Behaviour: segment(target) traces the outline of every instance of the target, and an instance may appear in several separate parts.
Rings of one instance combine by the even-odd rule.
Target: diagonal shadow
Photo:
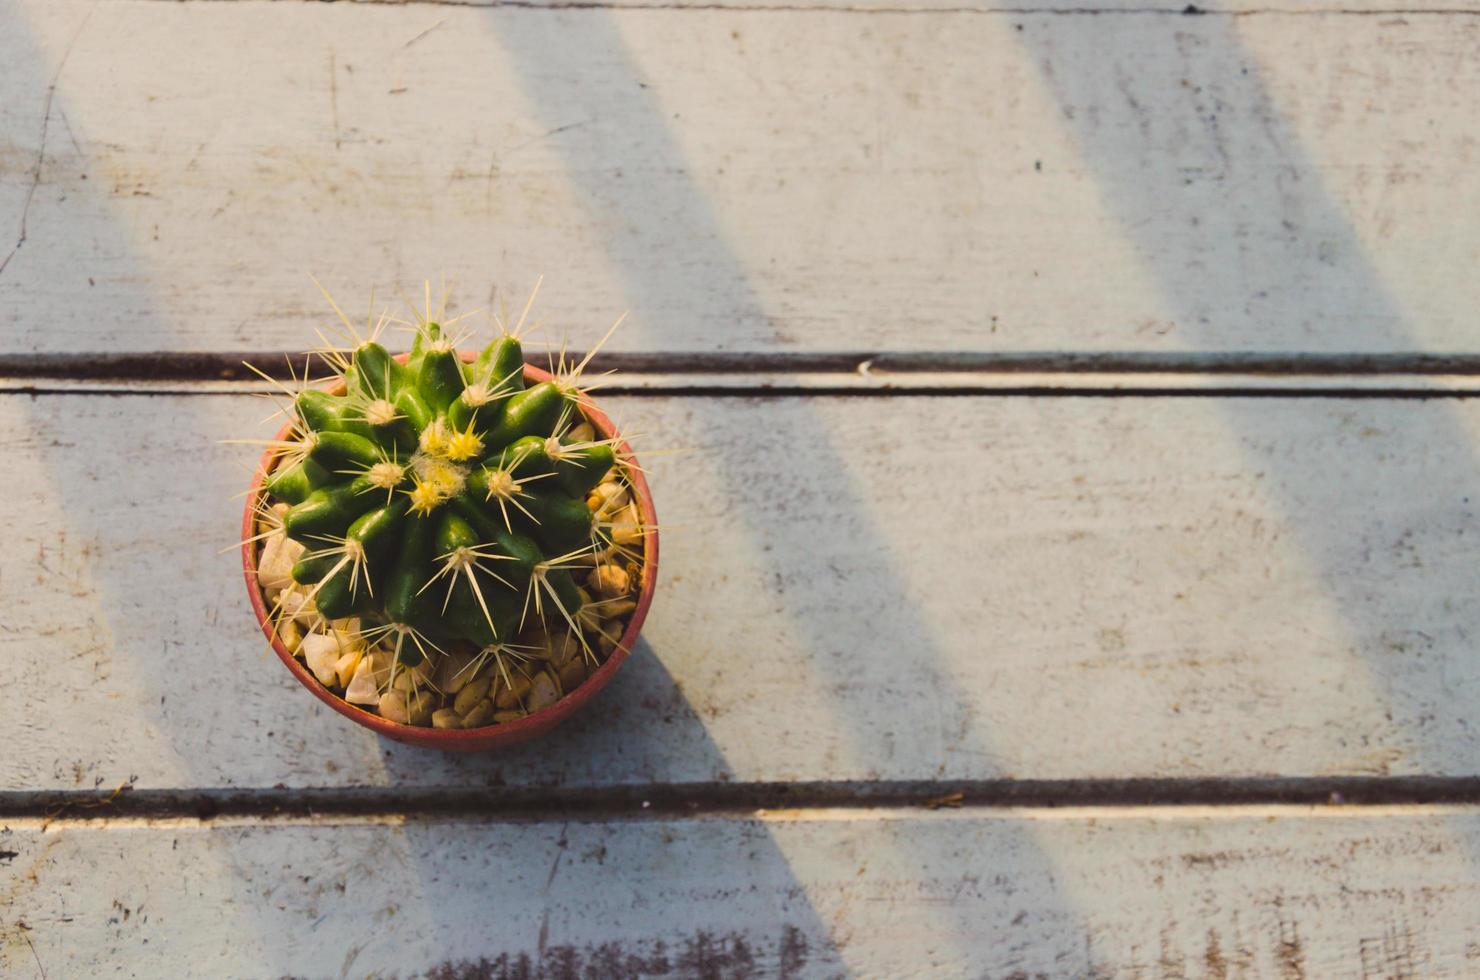
[[[217,440],[239,431],[242,404],[235,399],[191,398],[189,412],[171,416],[164,432],[127,423],[150,415],[154,398],[85,395],[34,397],[11,394],[0,407],[23,452],[38,446],[44,472],[35,499],[52,503],[55,511],[31,516],[55,533],[38,558],[8,550],[0,562],[5,579],[51,574],[56,595],[45,609],[12,608],[3,640],[17,667],[42,680],[19,710],[22,725],[46,730],[69,696],[85,702],[100,684],[117,693],[107,727],[160,756],[179,788],[230,786],[233,776],[218,764],[234,754],[222,742],[269,739],[259,722],[282,712],[269,701],[302,696],[269,659],[259,656],[255,628],[244,622],[237,642],[219,643],[221,609],[240,609],[239,558],[217,552],[222,535],[234,535],[241,502],[232,499],[247,478],[240,447],[221,447]],[[558,896],[534,890],[509,898],[513,878],[490,882],[488,891],[523,903],[511,921],[544,911],[549,928],[517,933],[511,928],[440,936],[469,960],[446,963],[438,975],[544,977],[686,971],[708,976],[835,976],[844,970],[802,888],[758,821],[737,820],[733,841],[745,847],[750,912],[732,922],[711,918],[726,906],[713,900],[702,907],[711,914],[672,915],[667,931],[574,920],[558,908]],[[38,171],[73,187],[69,209],[32,221],[5,274],[35,277],[55,268],[80,241],[104,242],[118,256],[132,256],[130,221],[74,175],[88,170],[88,134],[68,121],[64,137],[57,125],[69,108],[63,62],[75,46],[81,57],[124,8],[105,9],[93,21],[82,7],[61,12],[63,44],[33,42],[20,10],[0,11],[4,48],[38,85],[25,129],[40,134]],[[330,976],[346,953],[382,939],[380,925],[348,920],[369,898],[324,902],[322,887],[303,896],[302,907],[339,920],[341,947],[305,951],[299,935],[274,935],[255,910],[267,895],[298,880],[283,865],[269,874],[239,863],[237,848],[213,848],[214,861],[191,868],[203,893],[236,910],[231,922],[257,952],[253,962],[191,967],[236,975],[289,975],[310,968]],[[661,662],[641,645],[595,711],[568,726],[561,752],[597,753],[616,770],[622,766],[620,735],[641,727],[621,710],[644,714],[650,740],[681,729],[682,759],[648,758],[657,775],[668,761],[704,773],[725,772],[726,762]],[[416,771],[488,776],[511,770],[536,770],[551,747],[538,744],[492,758],[454,762],[396,745],[380,759],[368,735],[312,709],[290,736],[307,754],[354,758],[366,783],[382,777],[416,786]],[[389,822],[379,828],[382,849],[345,873],[374,892],[377,869],[449,861],[434,823],[402,826]],[[221,606],[187,607],[138,585],[153,562],[184,562],[229,585]],[[426,876],[411,875],[395,895],[402,937],[448,934],[450,917]],[[180,670],[207,671],[237,689],[242,671],[267,671],[272,679],[234,701],[231,720],[223,720],[221,698],[180,697]],[[191,486],[163,484],[158,460],[192,445],[216,463],[207,481]],[[81,940],[83,926],[39,921],[31,940],[42,959]],[[615,881],[625,876],[622,861],[658,863],[665,842],[649,833],[604,866]],[[77,744],[79,773],[128,771],[129,759],[111,756],[104,745]],[[31,643],[51,623],[42,617],[60,618],[67,628],[68,661],[97,657],[97,673],[57,663],[58,641]],[[158,947],[132,950],[127,960],[151,975],[178,973],[183,966]],[[521,852],[519,870],[592,859],[565,849],[563,836],[543,853]],[[184,498],[217,502],[182,510],[221,514],[220,530],[178,527]],[[5,186],[0,226],[17,228],[30,189]],[[86,299],[35,313],[40,316],[85,316],[106,327],[106,313],[87,308]],[[505,824],[490,829],[503,843],[549,838]],[[164,275],[136,261],[127,281],[147,285]],[[141,284],[129,300],[134,309],[156,309],[158,300]],[[39,866],[34,887],[47,888],[57,872]],[[161,317],[154,328],[168,349],[170,325]],[[122,487],[100,507],[99,484]],[[25,770],[11,775],[13,790],[28,783]],[[241,834],[271,834],[273,827],[248,827]],[[177,531],[180,541],[160,542],[164,529]],[[73,690],[79,671],[90,690]]]
[[[54,750],[59,760],[74,752],[78,785],[107,791],[132,762],[115,754],[115,742],[152,748],[162,735],[179,756],[178,771],[187,772],[192,750],[223,737],[218,716],[179,694],[181,665],[227,657],[211,639],[216,628],[214,608],[179,609],[174,601],[157,602],[148,560],[159,553],[159,530],[175,527],[181,496],[198,494],[225,501],[241,471],[216,484],[173,487],[166,461],[183,446],[212,447],[221,434],[208,410],[174,416],[165,432],[119,423],[115,398],[91,398],[67,419],[70,397],[47,398],[10,394],[3,409],[19,422],[18,448],[41,447],[44,514],[29,514],[15,525],[23,542],[38,524],[48,532],[32,555],[8,549],[0,564],[7,580],[34,575],[42,608],[10,607],[4,632],[18,634],[10,667],[36,680],[18,706],[21,728],[29,724],[70,741]],[[76,5],[32,9],[33,24],[20,4],[0,7],[0,49],[9,60],[7,72],[28,82],[2,112],[7,130],[28,133],[35,155],[20,185],[8,179],[0,197],[0,225],[7,236],[4,275],[54,282],[60,302],[29,313],[45,321],[79,315],[107,331],[110,310],[92,308],[73,251],[83,242],[100,244],[121,257],[134,255],[128,221],[116,214],[99,181],[85,185],[87,135],[67,117],[66,65],[107,29],[108,12]],[[66,920],[41,921],[31,940],[38,965],[56,949],[99,942],[97,924]],[[220,854],[190,870],[203,881],[228,883],[226,900],[250,910],[261,896],[247,891],[229,855]],[[74,187],[65,221],[40,223],[31,205],[54,190],[48,181]],[[60,701],[108,704],[108,717],[71,726],[55,725]],[[54,889],[82,868],[37,863],[28,879],[31,888]],[[244,913],[232,921],[259,948],[271,951],[273,938],[260,918]],[[119,260],[120,276],[133,285],[148,283],[153,276],[139,264]],[[154,309],[154,299],[142,284],[127,290],[127,303],[139,309]],[[232,564],[203,547],[205,566],[233,572]],[[136,967],[166,952],[137,947],[132,953]],[[179,972],[179,964],[154,964],[143,971]],[[99,485],[126,488],[100,502]],[[171,560],[200,543],[181,539]],[[226,972],[234,966],[196,964],[194,968]],[[26,787],[25,769],[8,775]],[[160,319],[155,329],[168,335],[169,325]]]
[[[753,285],[745,262],[729,244],[724,225],[700,185],[671,129],[658,92],[649,86],[628,49],[610,9],[492,15],[486,20],[523,81],[536,117],[552,131],[574,119],[591,119],[590,101],[599,96],[606,118],[554,143],[591,222],[611,234],[607,254],[627,287],[630,306],[643,311],[646,330],[656,338],[683,333],[678,323],[648,317],[645,312],[697,306],[670,302],[679,291],[705,296],[721,316],[767,323],[766,303]],[[781,589],[778,612],[815,659],[795,669],[814,670],[870,654],[867,649],[840,649],[831,622],[838,615],[888,620],[887,634],[915,638],[913,648],[874,651],[873,656],[896,658],[898,684],[925,704],[962,703],[957,681],[940,668],[944,659],[934,624],[921,617],[908,584],[893,566],[890,543],[870,515],[869,496],[854,476],[855,463],[836,443],[836,434],[805,399],[782,437],[789,446],[804,447],[807,471],[832,480],[814,490],[826,493],[838,515],[831,540],[785,538],[764,533],[776,500],[736,508],[729,514],[774,553],[777,566],[829,573],[828,551],[869,554],[872,565],[869,591],[847,610],[802,608]],[[971,924],[951,920],[944,910],[940,917],[942,949],[928,951],[967,970],[1012,970],[1015,961],[1004,949],[998,962],[982,961],[983,950],[1001,947]],[[758,432],[755,444],[721,452],[718,465],[728,485],[741,485],[748,475],[747,454],[768,441]],[[1023,831],[1024,877],[1053,885],[1053,863]],[[873,722],[835,698],[830,719],[860,735]],[[960,751],[992,758],[991,746],[980,743],[978,725],[962,737]],[[1075,911],[1061,897],[1057,917],[1067,930],[1078,930]],[[912,841],[881,837],[881,843],[909,855]],[[718,270],[702,281],[692,276],[693,269]],[[715,336],[714,349],[724,349],[725,337]],[[974,861],[968,871],[990,873]]]
[[[1250,317],[1278,320],[1297,336],[1344,321],[1343,350],[1417,352],[1422,346],[1298,134],[1280,112],[1257,61],[1240,36],[1240,18],[1215,14],[1201,17],[1124,15],[1087,18],[1015,17],[1017,35],[1058,107],[1105,202],[1136,247],[1188,347],[1210,351],[1235,345],[1237,323]],[[1353,429],[1393,447],[1388,463],[1356,472],[1317,437],[1300,456],[1279,451],[1266,439],[1271,404],[1234,397],[1218,401],[1253,473],[1259,472],[1336,611],[1353,667],[1360,665],[1412,747],[1392,758],[1380,774],[1471,774],[1480,683],[1474,672],[1454,673],[1468,659],[1480,622],[1465,536],[1473,531],[1480,492],[1480,462],[1456,401],[1334,403],[1321,409],[1332,434]],[[1417,511],[1412,501],[1437,499],[1429,480],[1436,467],[1410,458],[1413,447],[1438,455],[1449,482],[1438,503]]]

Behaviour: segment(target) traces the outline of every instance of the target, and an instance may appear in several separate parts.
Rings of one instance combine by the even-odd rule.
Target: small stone
[[[453,706],[459,715],[467,714],[473,706],[487,697],[492,681],[490,677],[484,676],[476,679],[463,686],[456,696]]]
[[[397,691],[388,691],[378,697],[377,706],[380,715],[388,720],[402,724],[409,724],[409,715],[406,701],[402,693]]]
[[[573,658],[559,669],[559,679],[562,689],[567,693],[576,689],[589,675],[583,658]]]
[[[504,723],[516,720],[525,717],[527,713],[522,710],[504,710],[493,713],[493,721],[496,723]]]
[[[286,503],[279,503],[273,505],[268,513],[258,518],[256,525],[256,533],[264,535],[282,529],[284,517],[290,508]]]
[[[283,614],[297,620],[302,626],[311,628],[321,621],[314,603],[305,592],[300,591],[297,587],[288,587],[283,590],[278,599],[279,607]]]
[[[498,708],[507,710],[517,707],[530,689],[532,682],[530,678],[520,673],[513,673],[511,677],[512,687],[501,685],[494,702]]]
[[[320,682],[328,687],[337,682],[336,668],[337,662],[342,655],[338,644],[333,636],[316,633],[311,633],[304,637],[301,644],[306,664]]]
[[[366,647],[364,640],[357,631],[351,632],[336,628],[330,628],[329,633],[336,641],[341,651],[345,653],[355,650],[362,650]]]
[[[277,633],[278,637],[285,647],[293,654],[299,653],[303,636],[302,629],[294,619],[288,619],[278,625]]]
[[[615,528],[618,524],[635,523],[635,517],[629,518],[630,505],[624,497],[619,506],[610,500],[606,501],[596,513],[597,520],[608,524]]]
[[[600,608],[602,616],[612,619],[623,619],[635,611],[637,603],[633,600],[624,598],[602,604]]]
[[[289,538],[280,530],[267,538],[259,556],[257,576],[259,583],[263,588],[285,589],[293,585],[291,570],[294,564],[303,554],[305,547],[302,543]]]
[[[348,686],[354,675],[364,654],[362,649],[353,649],[342,654],[335,664],[335,672],[339,686]]]
[[[608,564],[597,567],[586,580],[594,593],[605,599],[622,597],[627,594],[631,587],[631,577],[626,569],[620,566]]]
[[[630,547],[641,541],[642,537],[642,531],[638,514],[634,504],[629,504],[623,511],[612,520],[610,527],[610,537],[617,546]]]
[[[430,726],[432,717],[439,704],[439,699],[425,692],[418,692],[407,695],[408,713],[408,723],[415,726],[424,727]]]
[[[578,610],[574,618],[578,627],[584,632],[588,633],[598,629],[603,617],[603,612],[600,605],[587,600]]]
[[[343,697],[349,702],[361,705],[378,703],[379,697],[378,687],[374,675],[373,656],[362,656]]]
[[[543,671],[536,675],[532,682],[526,706],[531,712],[536,711],[553,704],[559,699],[559,691],[553,678],[547,673]]]
[[[598,634],[596,642],[597,648],[603,657],[609,656],[616,648],[620,639],[620,632],[614,634],[604,631]]]
[[[479,727],[488,724],[494,717],[494,707],[493,702],[485,698],[477,703],[466,713],[462,715],[461,726],[465,728]]]
[[[594,441],[595,437],[595,433],[593,428],[589,423],[583,422],[569,429],[565,435],[564,440],[569,443],[578,443]]]
[[[391,679],[392,666],[394,662],[394,652],[377,647],[368,651],[364,661],[369,667],[373,681],[378,688],[389,684]]]
[[[553,637],[548,660],[552,667],[558,669],[573,658],[577,656],[581,648],[580,642],[570,632],[562,632]]]
[[[463,724],[459,714],[451,708],[443,708],[432,713],[431,720],[432,727],[436,729],[453,730],[462,728]]]
[[[618,481],[602,482],[592,491],[592,495],[600,498],[599,512],[604,515],[614,514],[628,503],[630,499],[630,494],[626,486]]]
[[[470,668],[475,655],[458,649],[450,652],[439,662],[434,679],[435,686],[445,694],[456,695],[474,677],[474,673]]]

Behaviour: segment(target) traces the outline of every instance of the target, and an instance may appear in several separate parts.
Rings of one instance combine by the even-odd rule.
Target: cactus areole
[[[280,657],[309,688],[341,713],[399,740],[453,749],[475,749],[522,740],[552,728],[604,685],[631,649],[652,596],[658,539],[650,495],[626,445],[578,385],[582,364],[550,374],[525,365],[519,339],[506,332],[476,355],[458,351],[441,326],[428,320],[418,325],[410,353],[395,356],[373,339],[321,353],[340,376],[325,386],[292,391],[291,420],[267,451],[248,500],[243,547],[248,585],[260,622]],[[269,607],[258,580],[256,537],[273,504],[285,537],[302,545],[288,587],[327,621],[354,620],[363,641],[393,654],[392,671],[426,669],[449,649],[476,650],[506,672],[529,657],[519,640],[534,628],[578,644],[592,672],[554,704],[499,726],[447,732],[397,723],[350,705],[320,684],[286,648],[278,631],[284,611]],[[604,560],[642,569],[632,596],[636,604],[614,649],[592,649],[590,624],[599,620],[601,601],[579,586],[577,576],[595,578]],[[624,520],[607,520],[587,495],[617,473],[631,490],[632,506]]]

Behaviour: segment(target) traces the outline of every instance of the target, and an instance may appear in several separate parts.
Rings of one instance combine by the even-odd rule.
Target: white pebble
[[[305,592],[300,591],[296,588],[286,588],[279,597],[279,604],[282,611],[306,627],[313,627],[320,619],[315,605]]]
[[[347,686],[351,682],[363,656],[363,651],[359,649],[353,649],[341,655],[335,664],[335,672],[340,686]]]
[[[303,638],[301,646],[307,665],[321,683],[332,686],[337,681],[336,666],[342,655],[339,644],[333,636],[315,633],[310,633]]]
[[[345,700],[351,703],[366,705],[378,703],[380,697],[374,674],[373,657],[362,657],[346,689]]]
[[[294,564],[301,556],[305,549],[304,544],[288,538],[280,531],[268,537],[260,555],[258,565],[258,582],[264,588],[283,589],[292,586],[291,570]]]

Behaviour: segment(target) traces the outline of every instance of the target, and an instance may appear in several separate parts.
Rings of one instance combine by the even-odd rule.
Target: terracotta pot
[[[270,449],[264,456],[249,490],[243,520],[242,562],[248,594],[260,626],[280,660],[300,683],[328,706],[350,720],[387,737],[408,744],[448,751],[481,751],[515,744],[547,733],[583,707],[608,684],[632,650],[654,595],[659,553],[655,511],[650,490],[641,472],[633,467],[626,473],[644,525],[653,529],[645,535],[640,591],[636,607],[615,651],[585,681],[554,704],[514,721],[465,730],[445,730],[398,724],[350,704],[323,686],[276,636],[256,574],[256,542],[247,542],[255,533],[255,505],[261,496],[263,479],[273,460]],[[615,429],[607,415],[589,406],[582,411],[587,421],[606,439],[615,435]],[[532,384],[551,379],[550,373],[526,364],[525,380]],[[619,452],[630,457],[630,447],[621,442]],[[466,362],[476,357],[471,351],[460,353]],[[328,390],[343,393],[342,380]],[[290,428],[285,425],[278,438],[288,438]]]

